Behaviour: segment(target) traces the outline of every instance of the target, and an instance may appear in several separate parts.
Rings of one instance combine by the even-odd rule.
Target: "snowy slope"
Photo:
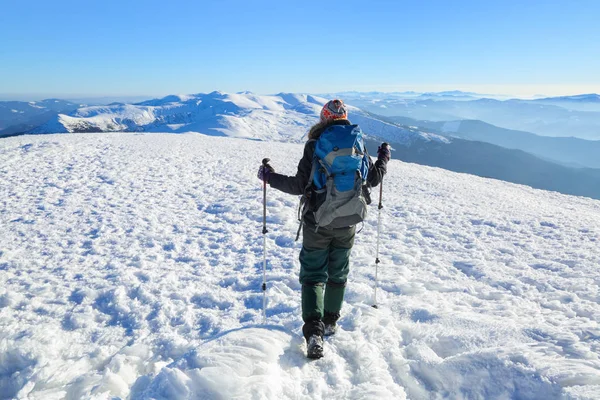
[[[56,99],[47,99],[38,102],[8,101],[0,101],[0,131],[12,125],[23,124],[32,119],[45,115],[49,115],[53,113],[66,112],[74,110],[81,106],[67,101]]]
[[[0,137],[11,136],[18,133],[26,132],[54,118],[60,113],[68,113],[84,105],[57,99],[48,99],[36,102],[8,101],[0,101]]]
[[[311,126],[318,121],[320,110],[326,99],[303,94],[282,93],[271,96],[256,95],[248,92],[235,94],[213,92],[208,94],[199,94],[179,96],[169,96],[136,104],[118,104],[107,106],[83,107],[68,115],[61,114],[51,121],[33,130],[32,133],[137,131],[154,132],[198,132],[215,136],[238,137],[301,143],[306,139],[306,133]],[[369,115],[354,107],[350,107],[351,120],[361,126],[366,133],[383,139],[410,144],[416,141],[450,141],[442,136],[422,132],[388,123]]]
[[[372,308],[377,213],[374,207],[356,242],[340,332],[325,342],[326,357],[315,362],[305,359],[301,329],[295,214],[298,199],[270,189],[268,195],[268,322],[261,324],[262,281],[261,186],[254,175],[262,157],[269,156],[277,171],[293,173],[303,145],[264,142],[190,134],[102,134],[92,135],[54,135],[8,138],[0,144],[0,398],[57,399],[155,398],[380,399],[483,398],[599,399],[600,395],[600,275],[600,202],[421,166],[392,161],[385,181],[378,311]]]

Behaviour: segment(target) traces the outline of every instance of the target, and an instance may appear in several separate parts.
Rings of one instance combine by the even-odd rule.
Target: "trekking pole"
[[[263,297],[263,323],[266,323],[266,234],[268,231],[266,227],[266,180],[263,179],[263,227],[262,231],[263,235],[263,281],[262,285]],[[265,158],[261,161],[264,168],[265,168],[270,160],[269,158]]]
[[[382,201],[383,181],[383,177],[380,183],[380,188],[378,210],[378,215],[377,234],[376,257],[375,263],[376,265],[375,281],[374,294],[374,301],[373,308],[378,308],[377,301],[378,276],[378,266],[380,262],[379,255],[380,240],[381,222],[381,209],[383,208]]]

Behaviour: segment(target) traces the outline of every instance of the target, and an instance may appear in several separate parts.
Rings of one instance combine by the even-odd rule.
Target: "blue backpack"
[[[364,134],[358,125],[334,125],[325,129],[318,139],[316,139],[313,163],[309,181],[305,192],[309,194],[313,190],[312,194],[317,196],[317,208],[314,213],[317,229],[322,228],[329,229],[353,226],[363,221],[366,217],[368,200],[364,197],[363,188],[366,183],[369,166],[369,160],[363,138]],[[301,209],[304,205],[300,221],[307,211],[306,194],[301,201]]]

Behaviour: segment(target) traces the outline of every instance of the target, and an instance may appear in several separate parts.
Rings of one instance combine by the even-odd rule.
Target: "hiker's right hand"
[[[269,182],[270,174],[274,172],[274,169],[267,163],[268,164],[261,165],[258,170],[257,177],[261,180],[267,183]]]
[[[387,162],[390,160],[391,156],[391,152],[389,144],[387,142],[383,142],[378,148],[377,155],[378,153],[378,158]]]

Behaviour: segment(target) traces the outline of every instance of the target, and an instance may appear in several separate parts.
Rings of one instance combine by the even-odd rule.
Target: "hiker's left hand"
[[[389,161],[391,157],[391,153],[389,144],[385,142],[383,142],[379,147],[377,153],[378,155],[378,159],[383,159],[381,160]]]

